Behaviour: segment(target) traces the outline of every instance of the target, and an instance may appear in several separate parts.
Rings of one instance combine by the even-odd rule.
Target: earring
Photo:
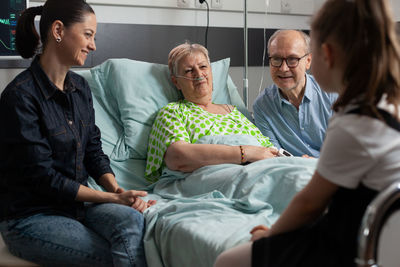
[[[60,43],[61,42],[61,38],[59,37],[57,37],[56,40],[56,42]]]

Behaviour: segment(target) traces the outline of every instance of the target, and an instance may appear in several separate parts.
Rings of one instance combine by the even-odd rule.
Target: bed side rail
[[[399,203],[400,197],[400,182],[396,181],[379,193],[367,208],[363,217],[359,233],[358,254],[355,260],[358,267],[379,267],[377,260],[377,251],[380,232],[386,220],[394,210],[393,208]]]

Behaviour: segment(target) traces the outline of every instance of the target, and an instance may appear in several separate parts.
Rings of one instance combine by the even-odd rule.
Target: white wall
[[[145,24],[158,25],[173,25],[206,26],[206,12],[204,8],[196,8],[195,4],[195,0],[179,0],[188,2],[188,7],[183,8],[177,7],[178,0],[92,0],[88,1],[93,7],[97,16],[98,22],[107,23]],[[314,11],[314,1],[317,3],[322,0],[283,1],[289,4],[284,6],[283,11],[291,13],[289,14],[281,14],[282,8],[280,0],[270,0],[268,7],[265,0],[250,0],[248,3],[248,28],[295,28],[308,29],[309,15]],[[222,8],[212,8],[212,0],[208,0],[211,6],[210,19],[210,27],[232,27],[239,28],[243,27],[244,21],[243,9],[244,5],[244,0],[222,0]],[[249,68],[248,76],[249,80],[249,107],[251,110],[251,105],[253,100],[257,95],[262,72],[266,69],[254,67],[256,68]],[[5,87],[20,70],[6,69],[0,69],[0,92]],[[240,92],[242,92],[243,84],[243,68],[235,67],[229,71]],[[31,6],[42,5],[44,1],[37,0],[30,1]],[[270,79],[264,76],[264,82]]]
[[[206,14],[205,9],[196,7],[196,0],[88,0],[94,8],[99,22],[108,23],[122,23],[164,25],[181,25],[206,26]],[[248,0],[248,28],[294,28],[309,29],[309,24],[310,16],[325,0]],[[243,27],[244,19],[243,12],[244,4],[244,0],[221,0],[222,8],[213,8],[213,0],[208,0],[211,6],[210,19],[210,26],[219,27]],[[263,88],[271,83],[268,68],[260,68],[254,67],[249,69],[248,73],[249,87],[249,109],[252,109],[252,103],[258,93],[259,85],[262,81],[261,73],[265,74],[263,81]],[[0,69],[0,92],[21,70],[9,69]],[[229,71],[241,94],[243,89],[243,69],[238,67],[234,67]],[[400,21],[400,0],[391,0],[395,14],[396,20]],[[44,0],[30,0],[32,6],[43,4]],[[177,6],[180,1],[187,2],[187,7],[183,8]]]
[[[273,83],[271,76],[270,77],[269,67],[248,67],[248,89],[249,87],[248,96],[248,100],[249,104],[248,108],[252,113],[252,105],[255,99],[258,95],[260,91],[269,86]],[[230,67],[229,73],[233,81],[238,88],[239,92],[243,99],[243,88],[244,68],[240,67]]]
[[[181,25],[202,26],[206,26],[206,13],[204,8],[200,7],[196,7],[196,0],[87,0],[94,8],[99,22],[108,23],[146,24],[161,25]],[[310,16],[325,0],[248,0],[248,28],[288,28],[309,29],[309,24]],[[211,6],[210,19],[210,27],[243,27],[244,21],[243,11],[244,5],[244,0],[219,0],[222,4],[222,8],[214,8],[213,4],[215,0],[208,0]],[[258,93],[260,83],[262,82],[263,88],[272,83],[268,68],[254,67],[250,67],[248,72],[249,90],[248,94],[249,104],[249,109],[252,110],[252,103]],[[0,92],[7,85],[20,70],[10,69],[0,69]],[[243,90],[243,69],[239,67],[232,67],[230,71],[231,76],[241,94]],[[394,10],[398,11],[395,14],[396,20],[400,20],[400,0],[391,0]],[[29,3],[34,6],[43,4],[44,0],[33,0]],[[186,2],[186,7],[178,7],[178,3],[181,3]],[[262,81],[262,73],[265,74]]]
[[[2,92],[8,83],[18,74],[23,70],[21,69],[0,69],[0,92]]]

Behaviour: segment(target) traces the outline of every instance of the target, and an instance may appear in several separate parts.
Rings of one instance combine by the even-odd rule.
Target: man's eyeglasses
[[[286,65],[290,68],[294,68],[298,66],[300,60],[305,57],[309,55],[309,53],[308,53],[303,56],[298,58],[296,57],[283,58],[279,57],[269,57],[269,62],[271,66],[276,67],[281,67],[282,64],[285,59]]]

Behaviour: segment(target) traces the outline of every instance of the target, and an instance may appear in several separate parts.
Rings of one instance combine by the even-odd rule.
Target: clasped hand
[[[138,211],[143,213],[146,209],[155,204],[156,204],[156,200],[148,200],[147,202],[139,197],[143,197],[147,196],[147,192],[145,191],[127,190],[126,192],[123,188],[119,188],[114,192],[118,194],[117,196],[121,204],[129,206],[137,210]]]

